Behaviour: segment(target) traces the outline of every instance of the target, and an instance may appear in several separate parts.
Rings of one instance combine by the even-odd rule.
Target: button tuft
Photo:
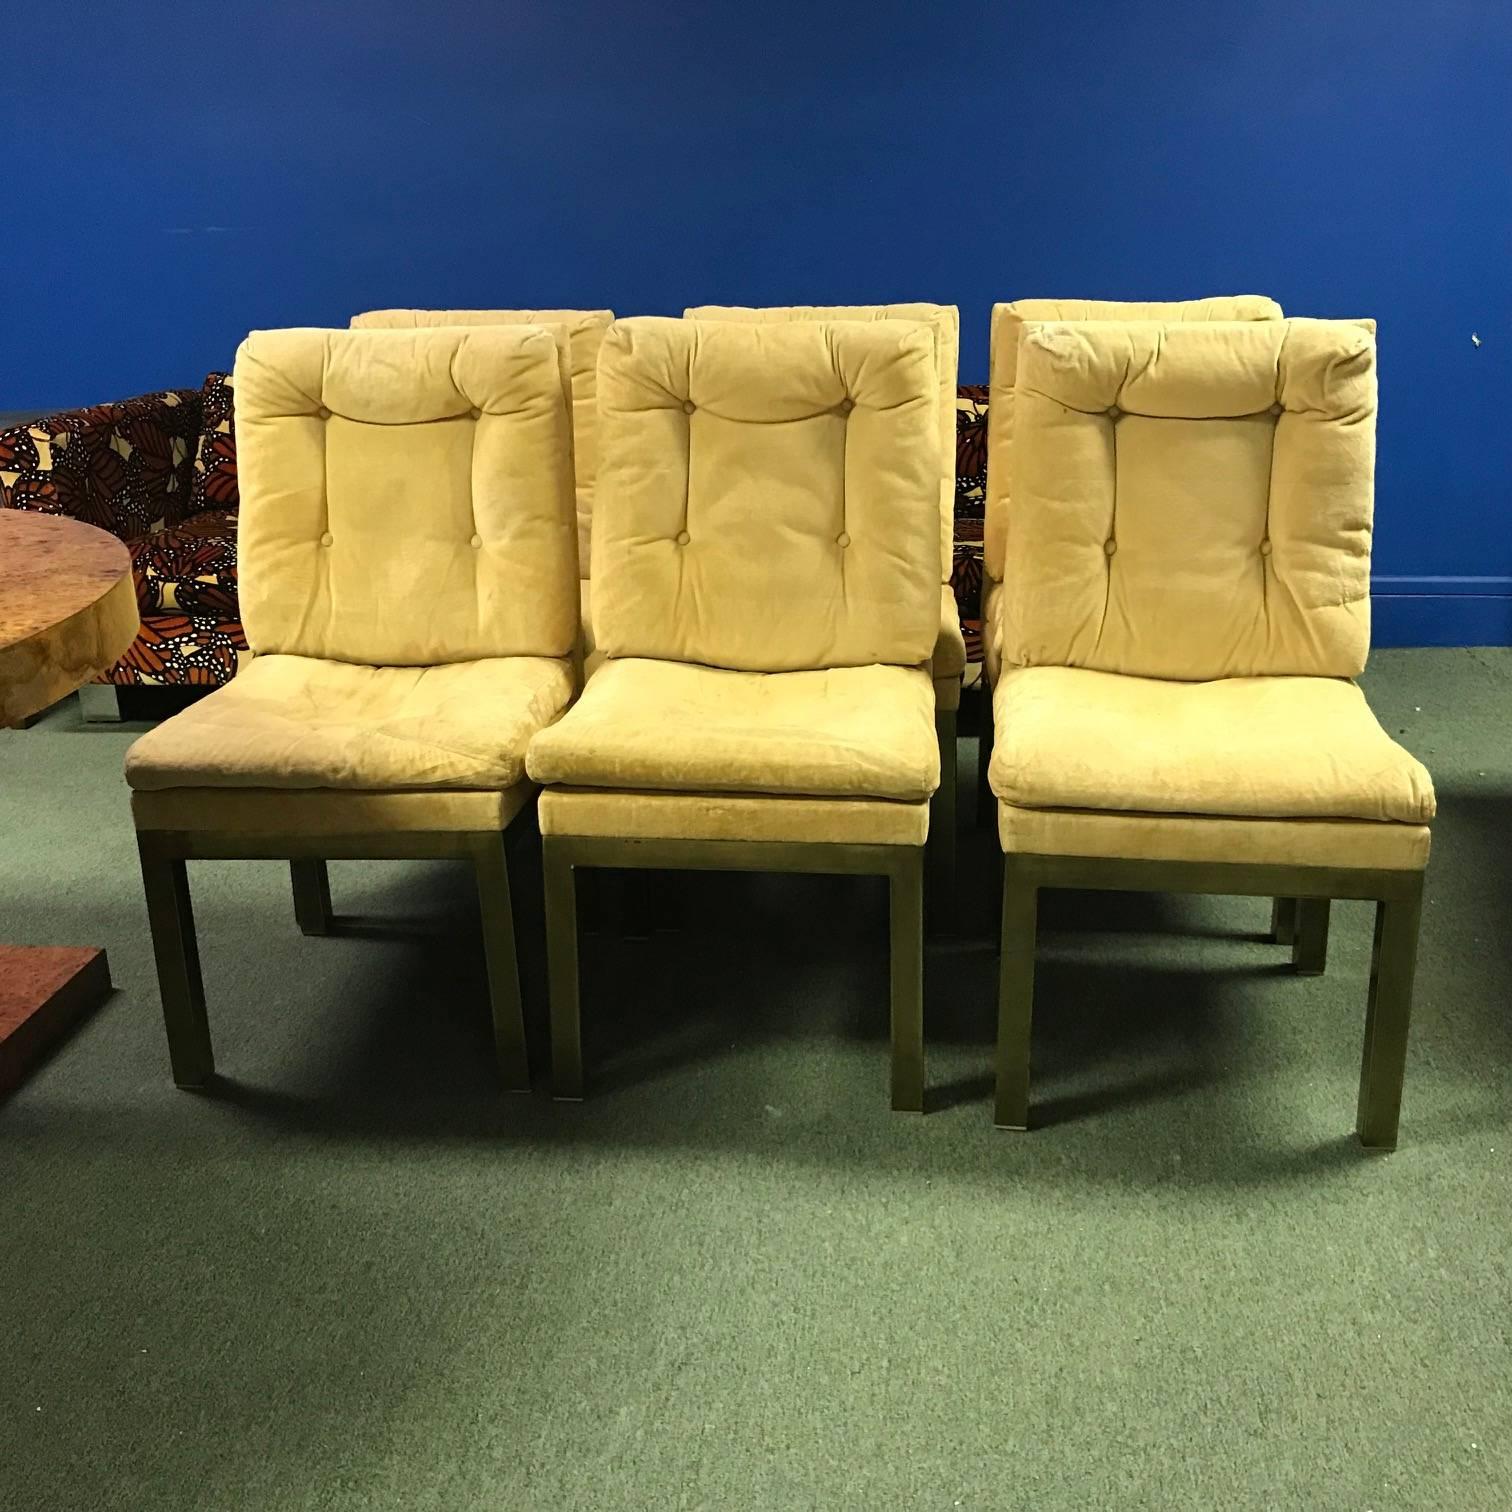
[[[691,399],[683,403],[682,408],[683,412],[687,415],[691,415],[695,412],[696,406]]]
[[[482,416],[482,410],[478,407],[473,407],[470,411],[470,416],[474,421],[479,420]]]
[[[1264,538],[1259,545],[1259,551],[1262,556],[1269,556],[1272,552],[1272,544],[1269,538]]]
[[[847,415],[853,411],[855,407],[855,402],[851,397],[847,396],[841,401],[840,408],[841,412]]]
[[[690,541],[690,535],[686,530],[682,530],[677,534],[676,539],[677,544],[682,545],[687,545]]]
[[[1272,404],[1269,408],[1269,413],[1274,417],[1278,417],[1284,413],[1284,407],[1279,401]]]
[[[1116,404],[1109,407],[1106,412],[1107,416],[1115,422],[1122,417],[1123,411]]]
[[[320,538],[320,544],[324,547],[330,547],[333,542],[333,535],[329,532],[324,532]]]
[[[475,549],[482,547],[482,539],[480,535],[475,533],[470,537],[470,545]]]
[[[851,538],[848,532],[842,531],[836,538],[836,544],[842,548],[848,547],[851,543]]]
[[[322,406],[317,411],[317,416],[322,420],[328,420],[331,416],[331,412],[329,408]]]
[[[1118,549],[1116,540],[1110,537],[1104,543],[1103,549],[1106,556],[1110,557],[1114,555]]]

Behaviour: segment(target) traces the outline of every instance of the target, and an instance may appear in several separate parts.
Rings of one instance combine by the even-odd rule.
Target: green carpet
[[[585,1032],[597,1096],[578,1108],[493,1092],[474,898],[466,872],[449,864],[335,864],[331,874],[342,936],[305,940],[294,928],[286,868],[257,862],[191,866],[222,1086],[205,1096],[171,1087],[119,760],[134,731],[82,727],[71,701],[30,731],[0,735],[0,938],[107,945],[118,993],[0,1111],[0,1507],[19,1509],[538,1509],[1075,1508],[1496,1509],[1512,1507],[1512,651],[1379,652],[1365,682],[1380,717],[1435,773],[1440,799],[1399,1153],[1367,1158],[1351,1142],[1370,939],[1369,906],[1336,904],[1328,975],[1297,980],[1259,937],[1269,918],[1263,901],[1056,894],[1044,909],[1036,1045],[1038,1130],[1024,1137],[993,1132],[988,1101],[994,979],[985,883],[995,844],[970,826],[972,741],[961,742],[966,936],[928,957],[931,1116],[910,1120],[887,1112],[884,893],[873,879],[707,877],[668,891],[666,930],[644,941],[585,935]],[[538,883],[520,880],[527,990],[541,990]]]

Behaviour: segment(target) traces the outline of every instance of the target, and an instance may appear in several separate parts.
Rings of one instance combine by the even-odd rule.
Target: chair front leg
[[[558,841],[549,835],[542,838],[542,856],[547,943],[551,1031],[553,1096],[558,1100],[581,1100],[585,1092],[581,1033],[575,868]]]
[[[1307,898],[1296,900],[1296,917],[1294,937],[1292,943],[1292,957],[1295,970],[1302,975],[1322,975],[1326,967],[1330,914],[1330,900],[1326,898]]]
[[[1023,1131],[1029,1127],[1030,1057],[1037,920],[1038,885],[1022,858],[1010,854],[1004,857],[996,1086],[995,1124],[1001,1128]]]
[[[924,971],[923,854],[915,848],[902,848],[889,873],[890,963],[891,1106],[894,1111],[923,1113],[924,1103],[923,975]]]
[[[327,864],[322,860],[299,859],[290,861],[290,869],[296,921],[302,933],[308,936],[325,936],[331,932],[332,913]]]
[[[528,1092],[531,1085],[509,880],[503,833],[476,836],[472,845],[479,900],[497,1061],[502,1086],[509,1092]]]
[[[181,1088],[198,1088],[209,1084],[215,1069],[185,861],[156,854],[149,839],[139,834],[139,853],[174,1083]]]
[[[928,907],[931,931],[936,934],[951,932],[955,922],[955,895],[957,836],[957,799],[958,777],[957,716],[956,710],[937,709],[935,719],[940,761],[940,784],[931,799],[927,851],[929,862]]]
[[[1367,1149],[1389,1151],[1396,1147],[1408,1041],[1421,914],[1423,880],[1419,873],[1406,897],[1380,901],[1377,908],[1356,1128],[1361,1144]]]

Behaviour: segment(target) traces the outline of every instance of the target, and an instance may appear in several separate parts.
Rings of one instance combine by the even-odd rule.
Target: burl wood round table
[[[136,638],[140,625],[129,555],[124,545],[106,532],[70,519],[0,507],[0,726],[18,726],[111,666]],[[14,947],[0,944],[0,1096],[15,1086],[29,1068],[68,1027],[112,990],[104,950],[90,947]],[[0,860],[3,864],[4,837],[0,835]],[[6,882],[0,869],[0,898]]]

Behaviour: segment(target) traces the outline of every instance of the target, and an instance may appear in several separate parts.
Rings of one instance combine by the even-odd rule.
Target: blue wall
[[[0,409],[58,407],[198,381],[253,326],[339,323],[369,305],[608,304],[622,312],[678,312],[684,303],[937,299],[962,306],[964,378],[985,376],[988,309],[995,299],[1041,294],[1147,298],[1258,290],[1297,313],[1377,316],[1381,323],[1382,407],[1377,540],[1378,640],[1512,641],[1512,6],[1492,0],[1211,0],[1211,4],[762,0],[733,5],[354,0],[207,5],[83,1],[12,27],[0,111],[8,189],[0,255],[8,311],[0,361]]]

